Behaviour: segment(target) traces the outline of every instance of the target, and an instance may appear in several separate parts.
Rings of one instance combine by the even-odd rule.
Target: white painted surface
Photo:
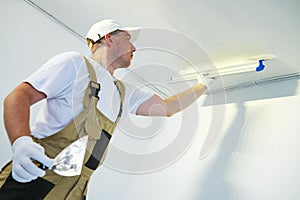
[[[177,199],[196,200],[200,199],[215,200],[250,200],[283,199],[296,200],[300,198],[298,187],[300,178],[298,171],[300,163],[299,156],[299,122],[299,81],[290,80],[284,82],[254,87],[228,93],[225,99],[218,99],[213,107],[209,98],[203,97],[189,109],[166,121],[162,120],[164,125],[154,137],[142,140],[134,139],[120,132],[116,133],[113,143],[132,153],[136,152],[149,154],[168,147],[175,137],[170,133],[178,134],[184,119],[194,121],[195,110],[199,114],[197,119],[199,122],[193,139],[180,158],[164,168],[144,174],[134,174],[117,171],[106,165],[97,170],[90,183],[88,199],[130,200]],[[213,1],[202,2],[190,1],[194,8],[187,4],[183,5],[178,1],[167,6],[167,2],[156,2],[148,6],[149,10],[142,12],[140,8],[147,7],[143,3],[135,4],[140,17],[132,18],[138,14],[134,12],[123,19],[129,9],[115,17],[130,25],[144,24],[148,26],[159,26],[178,30],[182,32],[191,25],[184,23],[190,20],[188,13],[195,19],[200,17],[203,22],[192,27],[188,35],[203,43],[214,59],[219,60],[235,55],[241,57],[257,52],[276,52],[279,59],[275,66],[285,72],[299,68],[299,56],[295,56],[298,48],[299,22],[296,11],[299,3],[295,1],[287,1],[284,5],[265,0],[258,3],[225,3]],[[52,56],[65,50],[77,50],[88,55],[88,50],[84,43],[22,1],[11,0],[1,2],[0,15],[2,28],[0,53],[2,62],[0,77],[1,83],[0,98],[2,104],[5,97],[13,88]],[[62,19],[69,17],[65,22],[76,28],[80,33],[84,33],[93,20],[108,16],[109,11],[99,15],[94,11],[84,19],[78,19],[84,11],[88,13],[87,9],[77,10],[82,5],[87,6],[91,1],[74,5],[68,13],[63,5],[58,10],[59,1],[37,2]],[[225,120],[213,122],[224,125],[215,147],[204,159],[198,159],[206,137],[207,131],[215,116],[212,115],[212,109],[221,105],[225,102]],[[137,68],[136,72],[165,89],[168,94],[184,89],[187,85],[168,86],[167,81],[170,71],[175,72],[175,68],[148,67]],[[3,123],[3,117],[1,117],[0,138],[0,166],[12,158]],[[262,32],[251,32],[260,18],[249,12],[258,7],[265,12],[260,15],[265,15],[270,29],[264,28]],[[142,130],[149,127],[156,128],[150,118],[139,118],[131,117],[132,122]],[[172,57],[163,58],[156,55],[154,59],[165,64],[172,63]],[[171,13],[181,8],[199,12],[185,12],[183,16]],[[253,7],[244,16],[240,8],[249,6]],[[146,64],[150,65],[151,56],[144,56]],[[226,27],[236,25],[230,28],[236,30],[233,35]],[[39,106],[35,105],[32,114],[33,118]],[[119,165],[131,161],[119,159]],[[113,12],[114,3],[106,5]],[[142,57],[136,59],[137,64],[143,63]],[[166,10],[170,8],[165,16],[158,13]],[[246,29],[236,27],[244,26],[244,20],[247,25]],[[267,20],[275,14],[274,21]],[[202,14],[213,17],[204,19]],[[133,132],[132,135],[138,136],[139,132]],[[167,159],[162,157],[157,163]],[[155,9],[153,16],[148,14]],[[137,55],[143,56],[143,52],[138,52]],[[88,8],[97,9],[96,5]],[[259,21],[260,28],[264,21]],[[278,24],[285,24],[283,29]],[[261,43],[254,43],[257,38]],[[285,32],[289,28],[294,31]],[[1,105],[0,112],[4,112]]]

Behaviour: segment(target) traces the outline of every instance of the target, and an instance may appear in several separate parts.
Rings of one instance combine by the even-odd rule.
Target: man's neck
[[[114,72],[117,68],[115,64],[116,63],[114,63],[110,61],[108,61],[110,60],[106,57],[101,56],[106,54],[101,54],[97,53],[99,54],[94,54],[93,53],[92,58],[102,66],[103,66],[112,76]]]

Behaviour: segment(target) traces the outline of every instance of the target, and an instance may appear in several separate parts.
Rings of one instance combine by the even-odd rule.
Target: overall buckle
[[[101,88],[100,84],[96,82],[92,81],[90,81],[89,86],[91,90],[91,92],[90,96],[93,96],[99,99],[99,98],[98,94]]]

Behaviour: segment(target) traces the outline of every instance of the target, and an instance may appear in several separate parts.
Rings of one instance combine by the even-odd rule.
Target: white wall
[[[130,126],[126,126],[126,121],[121,124],[115,136],[106,162],[93,176],[89,189],[88,199],[131,200],[139,199],[148,200],[158,199],[191,200],[205,199],[210,200],[229,200],[236,199],[249,200],[284,199],[295,200],[300,198],[300,193],[297,188],[300,179],[298,171],[300,160],[296,153],[300,151],[299,142],[298,126],[299,112],[299,81],[290,80],[285,82],[253,87],[226,94],[226,104],[220,104],[223,100],[216,101],[216,105],[211,106],[208,98],[203,97],[189,109],[167,120],[163,118],[144,118],[130,117]],[[12,0],[1,3],[0,13],[2,30],[0,52],[2,63],[0,77],[2,81],[0,93],[0,102],[19,83],[48,59],[57,53],[68,50],[76,50],[88,54],[85,44],[22,1]],[[1,117],[0,142],[1,140],[0,166],[9,160],[11,156],[9,145]],[[212,151],[205,145],[205,141],[211,142],[218,141]],[[217,127],[222,128],[222,132],[208,132]],[[209,152],[205,157],[199,157],[205,146],[204,151]],[[142,133],[145,138],[139,138]],[[4,110],[1,105],[0,112]],[[129,131],[134,127],[135,131]],[[148,169],[147,173],[142,169]]]
[[[1,103],[0,112],[3,113],[3,101],[6,95],[24,79],[38,68],[52,56],[61,52],[71,50],[77,50],[83,53],[87,53],[88,50],[83,42],[78,40],[77,38],[63,29],[23,1],[14,0],[10,1],[1,1],[0,15],[1,19],[0,24],[2,30],[0,39],[1,43],[0,52],[2,65],[1,66],[0,80],[2,80],[0,92],[0,101]],[[0,115],[1,123],[0,132],[1,150],[0,163],[2,164],[10,158],[10,153],[9,142],[5,133],[2,114]]]
[[[300,193],[297,188],[299,184],[300,177],[298,170],[300,163],[300,159],[298,155],[300,138],[298,133],[299,127],[298,119],[299,119],[300,96],[294,96],[278,97],[288,95],[290,88],[294,88],[293,95],[296,90],[295,85],[300,83],[293,81],[283,82],[260,86],[229,93],[227,97],[232,102],[225,104],[225,119],[220,121],[212,121],[217,118],[212,111],[214,107],[222,107],[222,105],[206,106],[199,99],[198,104],[199,108],[198,125],[191,146],[187,146],[187,151],[174,162],[164,168],[143,173],[141,171],[127,170],[128,157],[122,157],[114,150],[109,152],[105,165],[98,170],[92,179],[89,190],[90,200],[96,196],[111,199],[137,199],[150,200],[155,199],[196,200],[200,199],[219,200],[253,200],[286,199],[295,200],[300,198]],[[164,155],[162,151],[173,144],[177,135],[186,134],[189,138],[190,132],[177,129],[177,125],[185,126],[180,115],[175,115],[165,123],[167,124],[155,137],[148,140],[137,140],[123,136],[121,132],[117,132],[113,141],[113,149],[117,148],[134,153],[144,153],[144,160],[139,160],[139,164],[143,167],[151,159],[149,155],[156,151],[161,153],[154,162],[161,163],[174,155]],[[203,157],[199,156],[209,138],[217,142],[211,152]],[[216,126],[222,125],[222,131],[218,134],[212,133],[208,134],[211,125]],[[192,122],[195,107],[183,112],[182,116],[186,116]],[[267,99],[254,100],[262,95],[268,95]],[[131,147],[135,143],[141,146],[137,148]],[[172,123],[174,127],[169,129],[168,122]],[[130,169],[141,169],[132,165]],[[136,157],[132,156],[131,161],[135,162]],[[221,108],[215,114],[221,114]],[[119,164],[113,161],[119,158]],[[152,128],[151,122],[147,126]],[[162,138],[165,133],[168,137]],[[157,140],[160,136],[159,146]],[[177,144],[179,149],[181,144]]]

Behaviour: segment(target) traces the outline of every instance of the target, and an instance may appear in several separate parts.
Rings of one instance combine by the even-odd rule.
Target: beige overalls
[[[121,116],[122,110],[122,106],[124,99],[125,89],[123,85],[120,81],[114,81],[119,91],[121,99],[120,111],[118,116],[116,122],[112,122],[97,109],[97,103],[99,99],[98,94],[100,86],[97,82],[95,72],[89,61],[85,58],[90,77],[90,82],[85,92],[83,102],[84,108],[82,112],[62,130],[55,134],[43,139],[33,139],[38,143],[42,145],[45,149],[45,153],[51,158],[53,158],[67,146],[81,137],[85,135],[89,135],[88,145],[86,151],[81,175],[70,177],[63,177],[48,169],[45,176],[36,180],[26,183],[19,183],[12,179],[11,174],[12,167],[11,162],[4,167],[0,175],[0,199],[27,199],[64,200],[62,199],[74,200],[85,199],[87,192],[87,187],[88,181],[94,170],[102,164],[105,158],[109,141]],[[21,192],[15,188],[23,188]]]

